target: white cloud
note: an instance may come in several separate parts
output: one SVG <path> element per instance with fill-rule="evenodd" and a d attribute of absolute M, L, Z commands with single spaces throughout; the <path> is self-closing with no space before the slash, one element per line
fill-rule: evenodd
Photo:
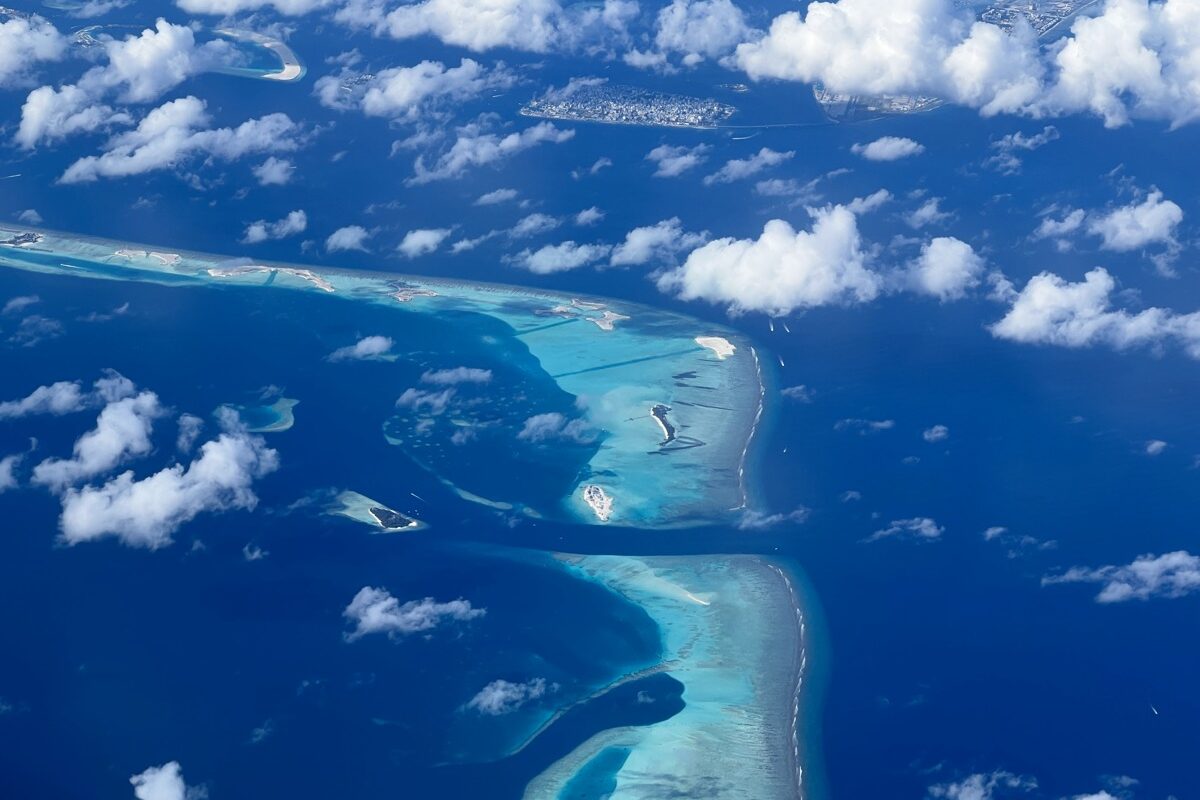
<path fill-rule="evenodd" d="M 440 228 L 438 229 L 416 229 L 408 231 L 397 249 L 399 253 L 410 259 L 429 254 L 437 250 L 440 245 L 453 232 L 448 228 Z"/>
<path fill-rule="evenodd" d="M 15 473 L 16 467 L 20 464 L 23 459 L 23 454 L 14 454 L 0 459 L 0 493 L 18 487 L 18 481 Z"/>
<path fill-rule="evenodd" d="M 849 430 L 856 431 L 861 435 L 872 434 L 891 429 L 895 427 L 895 423 L 893 419 L 873 420 L 857 418 L 847 418 L 835 422 L 834 430 L 845 431 Z"/>
<path fill-rule="evenodd" d="M 289 184 L 294 173 L 295 165 L 289 160 L 270 156 L 261 164 L 251 169 L 261 186 L 282 185 Z"/>
<path fill-rule="evenodd" d="M 1020 776 L 1000 770 L 989 773 L 978 773 L 970 775 L 958 781 L 935 785 L 929 788 L 929 796 L 938 800 L 992 800 L 1000 792 L 1007 795 L 1009 790 L 1026 791 L 1037 788 L 1037 781 L 1030 777 Z"/>
<path fill-rule="evenodd" d="M 354 629 L 345 635 L 346 641 L 354 641 L 369 634 L 382 633 L 394 638 L 400 636 L 433 630 L 446 621 L 468 621 L 484 616 L 487 610 L 473 607 L 470 602 L 461 598 L 446 602 L 438 602 L 430 597 L 415 601 L 408 601 L 402 604 L 385 589 L 373 587 L 363 587 L 355 596 L 343 612 L 343 616 L 354 625 Z"/>
<path fill-rule="evenodd" d="M 995 337 L 1025 343 L 1080 347 L 1105 344 L 1119 350 L 1169 340 L 1178 341 L 1194 358 L 1200 358 L 1200 311 L 1183 316 L 1166 309 L 1153 307 L 1135 313 L 1111 308 L 1111 297 L 1117 283 L 1104 268 L 1095 268 L 1087 273 L 1081 282 L 1071 283 L 1054 274 L 1045 272 L 1033 277 L 1013 299 L 1007 314 L 989 328 Z"/>
<path fill-rule="evenodd" d="M 916 291 L 936 297 L 943 302 L 960 299 L 965 296 L 968 290 L 978 285 L 984 268 L 984 261 L 969 244 L 952 237 L 938 237 L 923 246 L 920 256 L 911 265 L 909 275 L 910 283 Z"/>
<path fill-rule="evenodd" d="M 933 541 L 939 539 L 944 531 L 943 527 L 938 525 L 933 519 L 926 517 L 918 517 L 909 519 L 893 520 L 887 528 L 878 530 L 867 539 L 867 541 L 875 541 L 887 538 L 911 538 L 924 541 Z"/>
<path fill-rule="evenodd" d="M 430 415 L 438 415 L 443 413 L 448 407 L 455 394 L 454 388 L 449 388 L 439 392 L 432 392 L 409 388 L 404 391 L 397 400 L 395 404 L 397 408 L 410 408 L 417 412 L 425 408 Z"/>
<path fill-rule="evenodd" d="M 43 224 L 44 220 L 40 213 L 36 209 L 30 208 L 18 212 L 17 217 L 18 221 L 29 225 L 36 226 Z"/>
<path fill-rule="evenodd" d="M 644 158 L 657 164 L 654 177 L 676 177 L 698 166 L 707 160 L 707 154 L 712 148 L 708 145 L 701 144 L 693 147 L 665 145 L 661 145 L 651 150 Z"/>
<path fill-rule="evenodd" d="M 658 289 L 686 300 L 701 300 L 726 306 L 731 314 L 760 311 L 776 316 L 786 316 L 796 310 L 824 305 L 868 302 L 880 294 L 882 279 L 868 268 L 868 255 L 863 249 L 855 214 L 842 205 L 810 210 L 813 221 L 812 231 L 796 231 L 786 221 L 777 219 L 767 222 L 759 239 L 717 239 L 691 252 L 683 265 L 658 276 Z"/>
<path fill-rule="evenodd" d="M 389 11 L 377 0 L 351 0 L 334 16 L 337 20 L 351 25 L 372 28 L 376 34 L 402 39 L 431 35 L 448 44 L 479 52 L 501 47 L 536 52 L 548 52 L 560 43 L 559 25 L 564 12 L 556 0 L 427 0 L 401 5 Z"/>
<path fill-rule="evenodd" d="M 890 136 L 885 136 L 866 144 L 856 143 L 850 148 L 853 153 L 871 161 L 886 162 L 899 160 L 921 154 L 925 151 L 925 147 L 919 143 L 909 138 Z"/>
<path fill-rule="evenodd" d="M 165 414 L 156 393 L 144 391 L 132 397 L 126 397 L 108 403 L 97 417 L 95 428 L 82 435 L 74 444 L 72 459 L 48 459 L 35 466 L 32 480 L 34 484 L 45 486 L 56 492 L 62 492 L 69 486 L 106 473 L 128 460 L 149 454 L 153 447 L 151 437 L 154 421 Z"/>
<path fill-rule="evenodd" d="M 949 436 L 949 427 L 939 424 L 926 429 L 921 435 L 925 442 L 934 443 L 946 440 Z"/>
<path fill-rule="evenodd" d="M 519 196 L 519 192 L 511 188 L 500 188 L 482 195 L 475 201 L 475 205 L 483 206 L 500 204 L 514 200 Z"/>
<path fill-rule="evenodd" d="M 1049 238 L 1059 238 L 1068 236 L 1081 228 L 1086 218 L 1086 213 L 1081 209 L 1073 209 L 1066 212 L 1061 219 L 1055 219 L 1049 215 L 1045 216 L 1033 234 L 1033 238 L 1037 240 Z"/>
<path fill-rule="evenodd" d="M 204 426 L 203 418 L 187 413 L 181 415 L 177 421 L 178 431 L 176 445 L 177 450 L 186 453 L 191 451 Z"/>
<path fill-rule="evenodd" d="M 455 142 L 448 151 L 439 156 L 433 166 L 426 165 L 424 156 L 419 156 L 414 163 L 414 176 L 407 181 L 412 184 L 420 184 L 459 177 L 470 168 L 494 163 L 546 142 L 558 144 L 570 140 L 574 135 L 574 130 L 558 128 L 548 122 L 543 122 L 524 130 L 503 136 L 491 133 L 484 133 L 479 125 L 473 124 L 459 128 Z"/>
<path fill-rule="evenodd" d="M 931 198 L 905 217 L 906 224 L 915 229 L 920 229 L 931 225 L 944 223 L 953 216 L 948 212 L 942 211 L 940 207 L 941 198 Z"/>
<path fill-rule="evenodd" d="M 705 185 L 728 183 L 754 176 L 766 169 L 783 163 L 794 156 L 794 151 L 779 152 L 763 146 L 759 152 L 745 159 L 732 159 L 728 161 L 716 172 L 705 177 L 703 181 Z"/>
<path fill-rule="evenodd" d="M 108 63 L 91 68 L 74 84 L 65 85 L 56 90 L 46 85 L 30 93 L 22 109 L 22 118 L 15 139 L 23 148 L 31 148 L 44 140 L 57 140 L 79 132 L 92 132 L 116 125 L 132 124 L 130 115 L 102 103 L 109 94 L 116 94 L 120 102 L 139 103 L 153 101 L 189 78 L 236 59 L 236 51 L 230 43 L 219 38 L 198 44 L 192 28 L 167 22 L 160 17 L 153 27 L 121 39 L 103 35 L 98 38 Z"/>
<path fill-rule="evenodd" d="M 39 62 L 58 61 L 67 51 L 68 40 L 49 22 L 36 14 L 28 17 L 12 17 L 0 23 L 0 88 L 8 88 L 30 81 L 32 68 Z"/>
<path fill-rule="evenodd" d="M 1151 440 L 1146 442 L 1145 447 L 1146 454 L 1152 456 L 1156 456 L 1165 451 L 1168 446 L 1167 442 L 1160 440 Z"/>
<path fill-rule="evenodd" d="M 325 246 L 327 253 L 352 250 L 367 251 L 366 242 L 372 234 L 360 225 L 351 225 L 337 229 L 326 239 Z"/>
<path fill-rule="evenodd" d="M 559 412 L 550 412 L 532 416 L 526 419 L 522 429 L 518 434 L 518 439 L 535 443 L 557 440 L 563 440 L 581 443 L 589 443 L 595 439 L 595 432 L 585 420 L 580 418 L 569 419 Z"/>
<path fill-rule="evenodd" d="M 137 481 L 130 470 L 101 485 L 67 490 L 63 496 L 60 528 L 63 540 L 72 545 L 113 535 L 129 546 L 156 549 L 170 544 L 172 534 L 181 526 L 201 513 L 254 508 L 258 502 L 252 488 L 253 482 L 278 468 L 278 453 L 266 446 L 262 438 L 232 429 L 201 446 L 199 456 L 186 467 L 177 464 Z"/>
<path fill-rule="evenodd" d="M 391 354 L 391 350 L 394 345 L 393 339 L 380 335 L 372 335 L 361 338 L 353 345 L 346 346 L 336 349 L 328 356 L 328 360 L 332 362 L 352 360 L 378 360 Z"/>
<path fill-rule="evenodd" d="M 427 371 L 421 375 L 421 382 L 437 385 L 480 384 L 485 384 L 490 382 L 493 376 L 492 371 L 487 369 L 464 367 L 455 367 L 455 368 Z"/>
<path fill-rule="evenodd" d="M 611 246 L 604 244 L 580 244 L 570 240 L 554 245 L 546 245 L 536 250 L 525 249 L 508 260 L 513 264 L 536 274 L 549 274 L 578 268 L 605 258 L 612 250 Z"/>
<path fill-rule="evenodd" d="M 707 232 L 694 233 L 683 231 L 681 220 L 676 216 L 659 222 L 654 225 L 635 228 L 627 234 L 624 241 L 613 249 L 610 262 L 613 266 L 643 265 L 651 261 L 673 261 L 676 254 L 684 251 L 691 250 L 705 243 L 708 237 Z"/>
<path fill-rule="evenodd" d="M 181 765 L 174 760 L 160 766 L 148 768 L 141 773 L 131 776 L 130 782 L 133 787 L 136 800 L 203 800 L 207 794 L 201 787 L 189 787 L 184 781 L 181 771 Z"/>
<path fill-rule="evenodd" d="M 1183 218 L 1183 211 L 1177 204 L 1169 200 L 1163 200 L 1162 191 L 1152 190 L 1142 202 L 1117 208 L 1102 216 L 1094 218 L 1089 222 L 1088 229 L 1090 233 L 1102 238 L 1102 249 L 1124 252 L 1137 250 L 1152 244 L 1162 244 L 1170 246 L 1175 244 L 1175 231 Z"/>
<path fill-rule="evenodd" d="M 183 10 L 190 13 L 228 16 L 250 11 L 270 8 L 285 16 L 298 16 L 336 4 L 339 0 L 176 0 L 176 4 Z"/>
<path fill-rule="evenodd" d="M 579 226 L 589 226 L 597 223 L 604 218 L 605 212 L 594 205 L 577 213 L 574 218 L 575 224 Z"/>
<path fill-rule="evenodd" d="M 508 232 L 509 236 L 515 239 L 526 238 L 548 232 L 560 226 L 560 220 L 547 214 L 534 212 L 519 220 Z"/>
<path fill-rule="evenodd" d="M 349 93 L 344 87 L 344 75 L 326 75 L 315 82 L 314 92 L 324 105 L 340 109 L 356 108 L 369 116 L 384 117 L 405 122 L 415 122 L 429 114 L 441 112 L 449 106 L 470 100 L 489 90 L 511 86 L 516 77 L 501 65 L 491 71 L 472 59 L 463 58 L 458 66 L 446 67 L 442 62 L 426 60 L 412 66 L 385 69 L 371 75 L 365 80 L 354 81 Z"/>
<path fill-rule="evenodd" d="M 1060 138 L 1060 133 L 1055 126 L 1045 126 L 1039 134 L 1027 135 L 1017 132 L 1008 134 L 993 142 L 990 146 L 997 152 L 985 160 L 984 165 L 1006 174 L 1012 175 L 1020 171 L 1022 163 L 1018 153 L 1022 151 L 1033 151 Z"/>
<path fill-rule="evenodd" d="M 1117 603 L 1132 600 L 1147 600 L 1153 598 L 1178 598 L 1200 590 L 1200 558 L 1185 551 L 1175 551 L 1156 556 L 1152 554 L 1141 555 L 1128 565 L 1106 566 L 1096 568 L 1074 567 L 1059 575 L 1047 576 L 1042 579 L 1042 586 L 1067 583 L 1097 583 L 1103 585 L 1095 600 L 1100 603 Z"/>
<path fill-rule="evenodd" d="M 3 306 L 0 310 L 0 315 L 8 315 L 20 313 L 32 306 L 40 303 L 40 297 L 36 295 L 24 295 L 10 298 Z"/>
<path fill-rule="evenodd" d="M 797 402 L 806 403 L 812 402 L 813 397 L 813 393 L 811 389 L 804 385 L 796 385 L 782 388 L 779 392 L 783 397 Z"/>
<path fill-rule="evenodd" d="M 1163 119 L 1179 126 L 1200 117 L 1200 65 L 1193 56 L 1200 44 L 1200 10 L 1192 0 L 1108 0 L 1100 14 L 1075 18 L 1069 35 L 1042 47 L 1030 28 L 1022 22 L 1009 35 L 996 26 L 975 21 L 972 7 L 957 7 L 953 0 L 841 0 L 811 3 L 804 12 L 790 11 L 775 17 L 766 36 L 739 45 L 735 60 L 754 79 L 773 78 L 822 83 L 834 91 L 871 95 L 887 94 L 934 95 L 981 110 L 983 114 L 1020 113 L 1037 117 L 1083 112 L 1098 114 L 1110 128 L 1124 124 L 1132 117 Z"/>
<path fill-rule="evenodd" d="M 845 206 L 846 208 L 855 214 L 863 214 L 872 212 L 893 199 L 892 195 L 888 190 L 880 189 L 868 196 L 855 198 Z"/>
<path fill-rule="evenodd" d="M 491 682 L 482 689 L 467 703 L 467 707 L 485 715 L 496 716 L 511 713 L 527 703 L 542 697 L 547 691 L 546 681 L 542 678 L 534 678 L 524 683 L 515 683 L 500 679 Z"/>
<path fill-rule="evenodd" d="M 299 147 L 300 127 L 285 114 L 275 113 L 249 120 L 234 128 L 206 128 L 210 121 L 205 111 L 205 103 L 195 97 L 189 96 L 168 102 L 149 112 L 139 123 L 136 129 L 115 136 L 108 143 L 103 155 L 85 157 L 73 163 L 60 178 L 61 183 L 90 182 L 102 177 L 122 177 L 175 167 L 196 156 L 214 160 L 233 161 L 250 154 L 293 150 Z"/>
<path fill-rule="evenodd" d="M 276 240 L 299 234 L 307 229 L 307 214 L 302 210 L 296 210 L 288 213 L 283 219 L 272 222 L 261 220 L 252 223 L 247 227 L 242 239 L 242 243 L 253 244 L 271 240 Z"/>
<path fill-rule="evenodd" d="M 742 514 L 737 523 L 737 529 L 742 530 L 764 530 L 774 527 L 785 522 L 802 523 L 806 521 L 810 515 L 810 509 L 800 506 L 790 512 L 785 513 L 779 512 L 771 514 L 747 509 Z"/>
<path fill-rule="evenodd" d="M 690 66 L 707 59 L 718 59 L 728 54 L 752 33 L 740 8 L 729 0 L 673 0 L 670 5 L 665 6 L 658 12 L 655 44 L 661 53 L 678 53 L 683 55 L 683 63 Z"/>

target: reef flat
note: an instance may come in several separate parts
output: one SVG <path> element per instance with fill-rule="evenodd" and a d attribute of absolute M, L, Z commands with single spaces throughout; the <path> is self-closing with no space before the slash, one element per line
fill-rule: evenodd
<path fill-rule="evenodd" d="M 806 666 L 804 617 L 792 579 L 779 567 L 759 557 L 705 555 L 660 557 L 560 556 L 580 576 L 605 586 L 643 608 L 658 625 L 663 639 L 663 660 L 659 668 L 684 684 L 684 709 L 667 720 L 643 727 L 615 728 L 596 735 L 534 779 L 525 790 L 525 800 L 560 800 L 580 796 L 633 800 L 667 797 L 693 797 L 762 800 L 804 797 L 805 785 L 798 732 L 800 691 Z"/>
<path fill-rule="evenodd" d="M 548 438 L 506 429 L 512 443 L 540 447 L 545 454 L 568 449 L 585 460 L 583 468 L 570 471 L 555 498 L 533 508 L 523 497 L 494 493 L 496 467 L 461 469 L 451 479 L 442 470 L 465 451 L 443 442 L 441 460 L 409 448 L 415 437 L 387 435 L 464 499 L 481 501 L 497 508 L 520 508 L 528 514 L 587 523 L 665 527 L 703 524 L 723 519 L 745 505 L 752 485 L 744 470 L 764 396 L 758 357 L 751 345 L 737 333 L 678 314 L 634 304 L 505 286 L 245 260 L 46 231 L 0 225 L 0 266 L 80 278 L 143 281 L 181 287 L 227 287 L 314 292 L 338 301 L 361 302 L 394 309 L 397 315 L 432 315 L 450 326 L 470 330 L 469 320 L 480 314 L 500 322 L 494 358 L 502 361 L 516 351 L 533 356 L 538 377 L 573 398 L 570 410 L 579 417 L 577 427 L 556 428 Z M 455 430 L 486 429 L 488 405 L 512 400 L 499 397 L 491 396 L 453 416 Z M 673 436 L 664 437 L 650 410 L 659 405 L 669 408 Z M 420 420 L 411 420 L 409 431 L 421 432 Z M 404 359 L 403 342 L 398 341 L 396 353 Z M 577 433 L 587 446 L 568 440 Z M 729 346 L 714 350 L 715 341 Z"/>

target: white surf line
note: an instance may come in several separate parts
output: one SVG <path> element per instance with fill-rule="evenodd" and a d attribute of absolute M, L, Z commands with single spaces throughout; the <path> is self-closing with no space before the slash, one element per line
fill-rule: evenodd
<path fill-rule="evenodd" d="M 804 674 L 807 665 L 805 635 L 805 625 L 802 611 L 797 593 L 786 573 L 779 567 L 772 564 L 771 568 L 782 578 L 791 599 L 800 634 L 799 666 L 795 685 L 791 723 L 791 732 L 793 748 L 793 762 L 796 774 L 798 796 L 803 800 L 805 796 L 803 776 L 803 767 L 800 761 L 800 733 L 799 729 L 800 709 L 800 700 Z"/>
<path fill-rule="evenodd" d="M 745 477 L 745 469 L 749 451 L 757 431 L 763 412 L 765 404 L 765 385 L 763 381 L 761 365 L 756 349 L 752 346 L 750 350 L 754 360 L 759 387 L 759 403 L 750 432 L 740 458 L 738 471 L 739 489 L 741 500 L 740 505 L 731 510 L 737 510 L 746 509 L 748 502 L 748 492 Z"/>

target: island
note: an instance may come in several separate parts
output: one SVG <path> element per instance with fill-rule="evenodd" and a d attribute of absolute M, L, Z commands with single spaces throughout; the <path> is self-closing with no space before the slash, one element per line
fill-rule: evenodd
<path fill-rule="evenodd" d="M 699 98 L 635 87 L 609 84 L 603 78 L 572 82 L 562 89 L 553 89 L 525 105 L 520 112 L 524 116 L 581 122 L 590 122 L 625 125 L 685 128 L 714 128 L 727 121 L 737 110 L 733 107 L 710 98 Z"/>

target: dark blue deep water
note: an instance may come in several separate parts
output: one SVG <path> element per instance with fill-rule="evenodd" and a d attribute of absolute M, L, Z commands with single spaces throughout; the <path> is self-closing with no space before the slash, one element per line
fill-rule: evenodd
<path fill-rule="evenodd" d="M 127 799 L 129 775 L 174 758 L 216 798 L 518 798 L 527 780 L 599 729 L 654 721 L 679 709 L 679 684 L 661 675 L 576 707 L 520 754 L 504 759 L 551 711 L 656 658 L 659 636 L 644 612 L 562 572 L 544 553 L 766 553 L 802 569 L 819 608 L 825 693 L 806 698 L 829 798 L 924 798 L 929 784 L 993 768 L 1036 777 L 1046 798 L 1096 792 L 1110 775 L 1137 778 L 1137 797 L 1200 797 L 1194 762 L 1200 747 L 1200 597 L 1098 605 L 1094 585 L 1041 586 L 1041 576 L 1072 565 L 1126 564 L 1139 554 L 1197 548 L 1200 363 L 1179 352 L 1046 349 L 995 340 L 986 329 L 1003 311 L 982 297 L 950 305 L 898 295 L 861 308 L 812 310 L 772 335 L 761 316 L 731 321 L 784 361 L 774 381 L 811 387 L 811 404 L 772 398 L 770 431 L 754 462 L 766 511 L 812 508 L 808 522 L 755 532 L 720 526 L 671 533 L 583 528 L 521 518 L 462 502 L 382 436 L 396 398 L 423 370 L 468 362 L 463 326 L 484 333 L 494 319 L 401 322 L 402 312 L 284 291 L 178 288 L 0 272 L 0 298 L 38 294 L 38 312 L 63 322 L 66 334 L 31 347 L 0 344 L 0 400 L 56 380 L 91 380 L 115 368 L 178 409 L 206 417 L 222 403 L 251 404 L 269 386 L 300 400 L 293 430 L 267 436 L 283 467 L 258 485 L 258 511 L 197 518 L 162 552 L 131 550 L 109 541 L 67 548 L 56 544 L 57 503 L 36 489 L 0 493 L 0 696 L 14 708 L 0 717 L 0 798 Z M 1138 303 L 1200 309 L 1194 250 L 1164 279 L 1137 253 L 1062 252 L 1028 238 L 1045 206 L 1105 207 L 1130 185 L 1159 187 L 1193 220 L 1200 209 L 1200 134 L 1145 123 L 1111 132 L 1089 118 L 1053 120 L 1062 140 L 1025 156 L 1021 173 L 1003 177 L 983 166 L 997 137 L 1046 125 L 947 108 L 919 117 L 843 126 L 821 125 L 802 86 L 755 87 L 753 122 L 804 123 L 735 142 L 728 133 L 579 126 L 570 146 L 547 146 L 462 179 L 410 190 L 411 154 L 388 155 L 401 130 L 318 107 L 309 92 L 326 56 L 357 46 L 377 68 L 463 55 L 425 42 L 380 42 L 301 24 L 289 42 L 309 63 L 309 80 L 286 87 L 213 74 L 187 82 L 222 125 L 278 110 L 313 123 L 314 145 L 298 153 L 295 184 L 249 190 L 249 163 L 220 167 L 202 192 L 169 173 L 67 188 L 53 182 L 69 162 L 103 142 L 101 134 L 60 150 L 0 154 L 0 171 L 23 176 L 0 184 L 0 216 L 36 207 L 52 229 L 237 255 L 245 224 L 306 208 L 313 241 L 348 223 L 373 228 L 372 252 L 327 257 L 293 239 L 255 246 L 256 257 L 519 283 L 659 304 L 727 323 L 722 310 L 663 297 L 638 269 L 532 276 L 502 262 L 502 245 L 410 263 L 390 254 L 407 229 L 456 224 L 470 237 L 513 223 L 525 210 L 469 205 L 482 192 L 513 185 L 546 213 L 567 215 L 596 204 L 608 212 L 597 228 L 547 238 L 618 241 L 630 228 L 678 215 L 687 229 L 754 237 L 771 216 L 806 226 L 806 212 L 737 184 L 717 193 L 697 180 L 653 180 L 643 154 L 662 142 L 713 145 L 712 166 L 766 146 L 797 153 L 775 176 L 807 181 L 846 167 L 818 186 L 824 200 L 841 202 L 887 187 L 898 199 L 860 224 L 889 263 L 901 264 L 910 251 L 886 249 L 921 196 L 939 196 L 954 215 L 941 230 L 970 242 L 1018 284 L 1045 268 L 1074 279 L 1102 263 Z M 395 641 L 376 636 L 346 643 L 342 608 L 363 585 L 387 587 L 399 598 L 471 599 L 487 617 Z M 429 531 L 388 537 L 316 512 L 335 489 L 353 489 L 431 522 Z M 40 454 L 64 454 L 94 420 L 86 414 L 0 425 L 0 455 L 22 451 L 34 435 Z M 488 681 L 544 676 L 558 688 L 517 714 L 486 719 L 462 707 Z M 391 332 L 423 354 L 410 362 L 329 364 L 323 356 L 365 334 Z M 848 148 L 885 133 L 921 140 L 928 157 L 868 168 Z M 553 496 L 588 454 L 576 451 L 548 469 L 496 475 L 532 498 Z M 863 541 L 892 520 L 930 516 L 946 529 L 939 542 Z M 542 409 L 568 409 L 571 402 L 516 349 L 511 358 Z M 488 110 L 510 120 L 540 82 L 467 107 L 463 118 Z M 679 91 L 708 92 L 730 74 L 713 67 L 657 80 Z M 170 7 L 141 3 L 119 12 L 123 21 L 185 17 Z M 608 753 L 579 791 L 599 798 L 619 753 Z M 894 420 L 894 427 L 869 436 L 834 427 L 842 419 Z M 580 68 L 550 56 L 538 81 L 562 84 Z M 162 425 L 154 465 L 169 464 L 175 431 Z M 598 61 L 593 72 L 646 83 L 650 77 Z M 568 176 L 604 155 L 615 165 L 582 181 Z M 127 303 L 130 311 L 103 323 L 81 319 Z M 950 439 L 930 445 L 920 432 L 946 424 Z M 1143 452 L 1152 438 L 1171 444 L 1157 459 Z M 1004 525 L 1011 536 L 985 542 L 983 530 Z M 7 341 L 19 320 L 3 317 L 0 334 Z M 270 554 L 247 562 L 247 544 Z M 662 702 L 638 704 L 640 690 Z"/>

